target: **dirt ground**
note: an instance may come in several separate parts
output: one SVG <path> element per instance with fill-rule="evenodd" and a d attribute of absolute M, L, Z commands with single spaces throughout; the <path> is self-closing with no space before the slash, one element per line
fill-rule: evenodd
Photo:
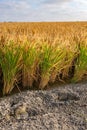
<path fill-rule="evenodd" d="M 42 90 L 36 91 L 27 91 L 17 94 L 12 95 L 7 97 L 1 98 L 0 99 L 0 130 L 87 130 L 87 83 L 79 83 L 77 84 L 70 84 L 61 86 L 57 85 L 52 89 L 43 91 Z"/>

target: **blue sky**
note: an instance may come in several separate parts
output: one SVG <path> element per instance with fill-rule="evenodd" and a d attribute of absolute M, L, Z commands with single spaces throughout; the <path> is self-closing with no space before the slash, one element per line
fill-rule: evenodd
<path fill-rule="evenodd" d="M 0 20 L 1 22 L 6 21 L 87 21 L 87 0 L 0 0 Z"/>

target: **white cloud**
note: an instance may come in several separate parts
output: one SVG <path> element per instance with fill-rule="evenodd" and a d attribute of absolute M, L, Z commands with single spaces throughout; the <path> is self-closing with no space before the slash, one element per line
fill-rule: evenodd
<path fill-rule="evenodd" d="M 61 21 L 80 20 L 87 20 L 87 1 L 85 0 L 32 0 L 34 1 L 28 0 L 3 0 L 1 1 L 0 2 L 0 21 Z"/>

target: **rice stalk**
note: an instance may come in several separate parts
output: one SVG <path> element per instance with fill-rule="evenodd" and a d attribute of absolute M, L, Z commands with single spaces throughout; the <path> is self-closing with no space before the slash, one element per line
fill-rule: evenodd
<path fill-rule="evenodd" d="M 21 57 L 21 52 L 19 46 L 14 46 L 14 42 L 10 41 L 6 44 L 5 44 L 3 48 L 0 48 L 0 64 L 2 69 L 4 84 L 3 91 L 3 95 L 10 93 L 14 87 L 16 82 L 18 81 L 19 75 L 18 73 L 21 67 L 20 61 Z"/>
<path fill-rule="evenodd" d="M 62 69 L 62 79 L 67 79 L 69 77 L 70 78 L 71 77 L 72 78 L 73 74 L 74 74 L 74 69 L 72 69 L 75 66 L 75 61 L 77 59 L 78 56 L 78 51 L 77 51 L 78 49 L 76 44 L 73 44 L 73 47 L 70 45 L 69 47 L 65 46 L 64 45 L 62 46 L 63 51 L 65 51 L 65 56 L 64 56 L 64 60 L 63 63 L 62 63 L 63 69 Z M 71 73 L 70 70 L 71 70 Z M 72 70 L 71 69 L 72 69 Z M 71 80 L 71 79 L 70 80 Z"/>
<path fill-rule="evenodd" d="M 87 75 L 87 45 L 86 47 L 83 43 L 83 45 L 81 44 L 78 51 L 79 51 L 79 55 L 77 60 L 76 63 L 75 68 L 75 72 L 74 76 L 72 80 L 73 82 L 77 82 L 82 80 L 85 74 Z"/>
<path fill-rule="evenodd" d="M 43 89 L 48 83 L 48 82 L 53 80 L 54 81 L 58 71 L 59 71 L 63 68 L 62 65 L 63 60 L 64 62 L 64 57 L 65 53 L 59 48 L 54 45 L 51 45 L 47 43 L 44 43 L 42 47 L 41 60 L 40 64 L 41 72 L 41 79 L 40 83 L 39 88 Z M 51 76 L 52 74 L 52 78 Z"/>
<path fill-rule="evenodd" d="M 38 59 L 39 54 L 35 43 L 31 44 L 31 43 L 27 41 L 28 42 L 25 42 L 22 49 L 23 53 L 22 58 L 23 56 L 23 79 L 22 83 L 23 81 L 23 86 L 26 87 L 32 87 L 33 85 L 34 79 L 35 81 L 37 77 L 36 74 L 36 70 L 38 63 L 38 61 L 39 57 Z"/>

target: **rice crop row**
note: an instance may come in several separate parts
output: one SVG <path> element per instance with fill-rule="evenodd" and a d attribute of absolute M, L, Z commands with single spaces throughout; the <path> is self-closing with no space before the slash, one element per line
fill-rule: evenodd
<path fill-rule="evenodd" d="M 52 84 L 56 82 L 74 82 L 78 82 L 83 80 L 87 80 L 87 33 L 86 31 L 87 23 L 78 23 L 80 24 L 74 23 L 0 23 L 0 30 L 1 28 L 0 37 L 0 79 L 1 77 L 0 84 L 3 95 L 10 93 L 16 86 L 19 90 L 21 87 L 26 88 L 33 88 L 34 86 L 38 88 L 38 89 L 42 89 L 46 88 L 48 84 Z M 21 83 L 21 84 L 20 88 L 18 85 Z"/>

